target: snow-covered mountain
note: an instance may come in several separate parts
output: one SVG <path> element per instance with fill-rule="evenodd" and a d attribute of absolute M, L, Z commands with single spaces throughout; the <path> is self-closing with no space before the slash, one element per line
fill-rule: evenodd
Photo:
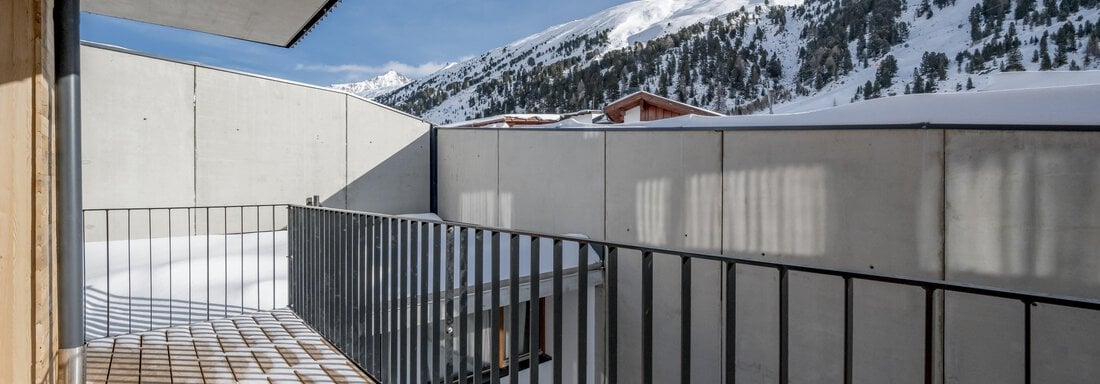
<path fill-rule="evenodd" d="M 367 99 L 372 99 L 376 97 L 393 91 L 412 82 L 413 80 L 395 71 L 391 70 L 383 74 L 372 79 L 354 83 L 336 84 L 331 85 L 332 88 L 352 93 Z"/>
<path fill-rule="evenodd" d="M 756 113 L 766 108 L 769 92 L 777 113 L 815 110 L 868 99 L 910 93 L 978 91 L 990 82 L 992 72 L 1100 69 L 1100 0 L 807 0 L 799 4 L 760 0 L 641 0 L 613 7 L 586 18 L 559 25 L 452 66 L 379 97 L 379 101 L 442 124 L 502 113 L 558 113 L 599 107 L 637 88 L 729 114 Z M 1042 86 L 1044 76 L 1034 76 L 1035 86 Z"/>

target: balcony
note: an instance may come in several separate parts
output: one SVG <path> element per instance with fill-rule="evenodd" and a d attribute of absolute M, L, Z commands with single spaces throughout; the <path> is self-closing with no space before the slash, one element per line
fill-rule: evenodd
<path fill-rule="evenodd" d="M 753 290 L 750 294 L 777 298 L 777 363 L 782 383 L 797 366 L 792 363 L 791 319 L 801 308 L 791 307 L 792 279 L 831 280 L 844 301 L 827 309 L 843 318 L 843 327 L 826 332 L 843 335 L 835 353 L 843 358 L 843 382 L 852 382 L 861 369 L 855 362 L 857 336 L 885 325 L 874 323 L 882 315 L 856 312 L 855 308 L 875 299 L 874 291 L 904 290 L 923 296 L 922 316 L 916 329 L 924 355 L 922 380 L 935 381 L 942 296 L 965 295 L 1020 306 L 1024 328 L 1020 330 L 1024 345 L 1024 369 L 1031 371 L 1036 350 L 1052 347 L 1033 334 L 1053 319 L 1036 313 L 1063 313 L 1066 317 L 1100 315 L 1100 301 L 1016 291 L 949 282 L 825 268 L 753 258 L 733 257 L 502 229 L 428 219 L 305 206 L 282 206 L 284 225 L 276 219 L 266 231 L 257 225 L 246 239 L 247 219 L 236 225 L 206 226 L 203 235 L 189 234 L 192 254 L 180 265 L 199 266 L 182 285 L 189 291 L 215 290 L 196 301 L 154 298 L 175 286 L 163 277 L 185 275 L 173 269 L 133 263 L 133 252 L 128 253 L 126 268 L 110 268 L 108 280 L 150 282 L 107 291 L 151 291 L 149 298 L 103 295 L 94 284 L 87 290 L 89 319 L 89 331 L 107 337 L 89 340 L 89 381 L 94 382 L 222 381 L 383 382 L 531 382 L 622 382 L 622 374 L 638 374 L 643 382 L 655 381 L 655 368 L 692 365 L 698 347 L 693 345 L 695 265 L 716 269 L 722 281 L 720 329 L 713 337 L 724 339 L 724 365 L 713 368 L 732 381 L 738 342 L 756 332 L 736 322 L 741 309 L 738 276 L 746 270 L 770 270 L 779 281 L 774 292 Z M 173 259 L 173 247 L 156 245 L 179 237 L 112 240 L 108 230 L 104 242 L 130 250 L 141 245 L 152 251 L 139 256 L 148 260 Z M 655 297 L 671 283 L 679 292 L 679 313 L 657 313 Z M 223 222 L 250 208 L 263 213 L 268 207 L 180 208 L 191 216 L 212 216 L 208 210 L 222 211 Z M 641 372 L 623 371 L 623 355 L 639 352 Z M 273 310 L 259 297 L 253 302 L 246 295 L 271 287 Z M 640 273 L 640 289 L 625 288 L 622 273 Z M 123 209 L 126 216 L 156 217 L 155 210 Z M 229 245 L 259 238 L 261 246 L 231 249 Z M 656 345 L 655 341 L 679 333 L 678 343 Z M 110 223 L 113 210 L 89 211 Z M 680 370 L 680 382 L 693 382 L 692 370 Z M 253 272 L 267 261 L 277 273 Z M 168 233 L 157 228 L 148 223 L 143 234 Z M 640 351 L 629 351 L 632 341 L 641 344 Z M 255 263 L 244 262 L 251 250 Z M 161 209 L 166 220 L 173 209 Z M 227 276 L 246 276 L 234 282 Z"/>
<path fill-rule="evenodd" d="M 414 118 L 332 91 L 88 46 L 87 93 L 111 96 L 88 102 L 87 142 L 113 151 L 86 151 L 87 335 L 92 346 L 105 337 L 133 344 L 134 334 L 275 311 L 291 313 L 375 382 L 1072 382 L 1099 375 L 1096 245 L 1096 200 L 1091 192 L 1100 179 L 1096 127 L 1045 125 L 892 124 L 837 126 L 717 126 L 514 129 L 436 128 Z M 323 206 L 272 205 L 224 206 L 234 202 L 300 202 L 308 195 Z M 173 108 L 133 108 L 145 100 L 163 100 Z M 282 369 L 318 374 L 311 362 Z M 211 351 L 213 360 L 232 355 L 225 349 Z M 150 111 L 150 130 L 136 111 Z M 169 101 L 161 89 L 180 90 Z M 438 217 L 400 215 L 434 211 Z M 147 89 L 118 79 L 154 84 Z"/>

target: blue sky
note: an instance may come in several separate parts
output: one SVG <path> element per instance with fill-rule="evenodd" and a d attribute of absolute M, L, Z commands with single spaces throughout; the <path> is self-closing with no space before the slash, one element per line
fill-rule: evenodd
<path fill-rule="evenodd" d="M 119 46 L 160 56 L 321 85 L 362 80 L 393 69 L 415 78 L 431 73 L 446 63 L 484 52 L 555 25 L 584 17 L 628 0 L 556 0 L 552 2 L 532 0 L 345 0 L 294 48 L 286 49 L 205 34 L 89 14 L 82 16 L 82 36 L 84 40 Z"/>

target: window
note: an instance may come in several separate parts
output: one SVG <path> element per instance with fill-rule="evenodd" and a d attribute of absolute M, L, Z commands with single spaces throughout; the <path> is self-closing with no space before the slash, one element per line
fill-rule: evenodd
<path fill-rule="evenodd" d="M 512 329 L 510 322 L 511 308 L 502 306 L 495 314 L 501 327 L 492 330 L 491 317 L 493 311 L 482 311 L 482 328 L 478 330 L 470 330 L 467 355 L 471 358 L 466 368 L 470 373 L 477 368 L 483 372 L 483 377 L 488 378 L 491 365 L 495 364 L 499 367 L 502 377 L 509 374 L 508 370 L 510 363 L 509 359 L 511 354 L 509 342 Z M 520 359 L 519 364 L 522 370 L 528 368 L 531 363 L 530 339 L 531 335 L 530 302 L 519 303 L 520 319 L 518 330 L 521 334 L 520 341 Z M 540 347 L 536 354 L 538 363 L 542 363 L 551 359 L 545 352 L 546 340 L 546 304 L 545 299 L 540 298 L 537 303 L 539 307 L 539 329 L 535 330 L 538 334 Z M 482 337 L 482 361 L 473 361 L 473 337 Z M 498 355 L 492 356 L 492 350 L 491 346 L 492 336 L 491 332 L 496 332 L 499 337 L 501 347 Z M 467 323 L 472 327 L 474 323 L 474 314 L 467 314 Z"/>

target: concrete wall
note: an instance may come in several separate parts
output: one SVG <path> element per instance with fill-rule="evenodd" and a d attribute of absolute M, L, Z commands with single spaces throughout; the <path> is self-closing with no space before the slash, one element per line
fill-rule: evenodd
<path fill-rule="evenodd" d="M 1100 200 L 1093 191 L 1100 188 L 1100 134 L 1063 132 L 920 130 L 702 131 L 563 131 L 442 129 L 439 133 L 439 214 L 445 219 L 552 233 L 580 232 L 594 238 L 854 270 L 983 284 L 1014 289 L 1099 298 L 1100 263 L 1091 250 L 1100 249 Z M 1022 381 L 1023 304 L 953 294 L 935 297 L 937 342 L 935 372 L 949 383 Z M 923 374 L 923 291 L 862 281 L 855 285 L 855 382 L 921 382 Z M 790 380 L 800 382 L 838 382 L 843 376 L 843 280 L 790 273 Z M 778 277 L 776 271 L 740 265 L 737 270 L 737 380 L 768 383 L 778 378 Z M 1100 356 L 1100 315 L 1035 306 L 1035 377 L 1061 383 L 1095 376 Z M 724 275 L 718 262 L 693 264 L 692 378 L 706 382 L 721 380 Z M 674 380 L 680 372 L 675 346 L 679 345 L 679 259 L 655 255 L 655 345 L 666 346 L 654 371 L 659 381 Z M 620 258 L 620 378 L 635 382 L 640 371 L 640 259 L 625 251 Z"/>
<path fill-rule="evenodd" d="M 87 45 L 82 47 L 83 70 L 84 202 L 86 208 L 111 208 L 303 203 L 308 196 L 319 195 L 326 206 L 386 213 L 427 212 L 430 204 L 429 123 L 375 103 L 332 90 Z M 104 231 L 100 228 L 88 228 L 93 238 Z M 126 223 L 112 221 L 112 232 Z M 228 228 L 240 227 L 240 222 L 230 222 Z"/>
<path fill-rule="evenodd" d="M 196 68 L 190 65 L 82 46 L 82 143 L 84 194 L 84 207 L 89 208 L 189 206 L 195 204 L 195 84 Z"/>
<path fill-rule="evenodd" d="M 947 196 L 946 274 L 949 280 L 1066 295 L 1100 298 L 1100 195 L 1100 133 L 1083 132 L 959 131 L 947 132 L 946 192 Z M 958 382 L 1021 382 L 1023 353 L 1024 306 L 1019 302 L 983 299 L 965 295 L 949 295 L 946 302 L 947 334 L 952 336 L 946 346 L 946 364 Z M 1083 377 L 1100 378 L 1100 315 L 1046 306 L 1032 307 L 1036 364 L 1033 382 L 1074 382 Z M 975 346 L 977 339 L 999 341 L 994 345 Z"/>

